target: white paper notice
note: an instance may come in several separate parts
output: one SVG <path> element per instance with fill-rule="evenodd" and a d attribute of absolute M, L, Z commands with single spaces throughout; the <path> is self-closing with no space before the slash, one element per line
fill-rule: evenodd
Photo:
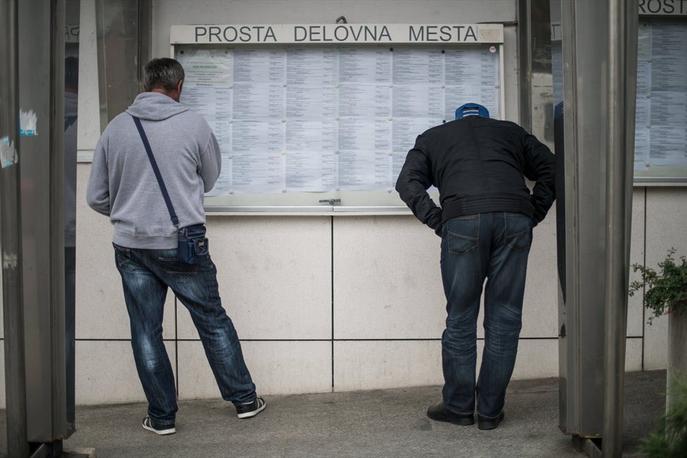
<path fill-rule="evenodd" d="M 276 193 L 285 191 L 284 174 L 284 155 L 280 154 L 274 155 L 275 154 L 254 153 L 238 154 L 235 152 L 231 159 L 232 187 L 232 192 L 239 193 Z"/>
<path fill-rule="evenodd" d="M 339 116 L 353 116 L 371 118 L 390 118 L 392 109 L 392 87 L 372 84 L 341 84 L 339 90 Z"/>
<path fill-rule="evenodd" d="M 383 119 L 379 120 L 373 120 L 362 118 L 341 118 L 339 121 L 339 150 L 362 150 L 383 152 L 387 154 L 391 154 L 391 130 L 392 124 L 390 120 Z"/>
<path fill-rule="evenodd" d="M 373 151 L 341 151 L 339 154 L 339 189 L 344 190 L 350 190 L 391 189 L 392 175 L 391 177 L 392 159 L 391 154 L 380 154 Z"/>
<path fill-rule="evenodd" d="M 336 48 L 295 48 L 287 50 L 287 85 L 299 85 L 307 87 L 320 86 L 335 86 L 338 82 L 338 76 L 339 54 Z"/>
<path fill-rule="evenodd" d="M 392 181 L 395 182 L 405 161 L 408 151 L 413 148 L 417 137 L 429 128 L 442 124 L 442 120 L 434 118 L 394 118 L 392 124 L 393 160 Z"/>
<path fill-rule="evenodd" d="M 261 50 L 254 49 L 250 50 L 234 50 L 234 82 L 255 83 L 285 84 L 286 76 L 286 52 L 282 49 Z"/>
<path fill-rule="evenodd" d="M 687 91 L 687 27 L 683 24 L 665 24 L 661 26 L 654 26 L 651 43 L 652 53 L 651 59 L 652 65 L 652 88 L 656 90 L 677 91 Z"/>
<path fill-rule="evenodd" d="M 441 49 L 429 49 L 395 48 L 393 54 L 393 80 L 394 84 L 406 85 L 410 84 L 433 85 L 442 85 L 444 81 L 444 57 Z"/>
<path fill-rule="evenodd" d="M 320 86 L 288 85 L 286 95 L 286 118 L 291 119 L 314 120 L 328 120 L 335 121 L 338 115 L 338 89 L 334 86 Z"/>
<path fill-rule="evenodd" d="M 285 187 L 284 176 L 285 126 L 282 121 L 274 122 L 234 121 L 232 125 L 232 149 L 231 158 L 232 164 L 231 177 L 232 191 L 237 192 L 282 192 Z"/>
<path fill-rule="evenodd" d="M 222 162 L 221 173 L 216 182 L 214 188 L 209 192 L 205 194 L 208 196 L 220 196 L 229 194 L 232 192 L 231 179 L 232 179 L 231 166 L 232 162 L 231 155 L 222 153 Z"/>
<path fill-rule="evenodd" d="M 416 84 L 414 85 L 398 85 L 393 87 L 393 117 L 418 117 L 442 119 L 444 112 L 444 89 L 440 86 L 433 86 Z"/>
<path fill-rule="evenodd" d="M 251 151 L 280 153 L 284 151 L 285 147 L 285 124 L 281 121 L 270 121 L 266 122 L 256 121 L 233 121 L 232 128 L 232 151 Z"/>
<path fill-rule="evenodd" d="M 687 148 L 687 92 L 677 91 L 653 91 L 651 98 L 651 132 L 650 163 L 658 165 L 676 165 L 685 163 Z"/>
<path fill-rule="evenodd" d="M 337 186 L 338 176 L 337 138 L 338 128 L 336 121 L 321 122 L 317 121 L 289 120 L 286 125 L 286 187 L 287 191 L 314 192 L 321 192 L 334 190 Z"/>
<path fill-rule="evenodd" d="M 450 120 L 454 119 L 454 112 L 459 106 L 470 102 L 483 104 L 489 111 L 490 116 L 496 118 L 499 114 L 499 87 L 498 54 L 478 48 L 446 49 L 445 56 L 445 89 L 446 93 L 445 104 L 445 119 Z"/>
<path fill-rule="evenodd" d="M 240 83 L 236 82 L 234 86 L 233 113 L 234 119 L 251 120 L 265 120 L 269 119 L 282 120 L 285 116 L 285 93 L 283 85 L 270 84 L 264 83 Z"/>
<path fill-rule="evenodd" d="M 392 53 L 389 48 L 341 48 L 339 56 L 339 83 L 374 84 L 392 84 Z"/>
<path fill-rule="evenodd" d="M 286 157 L 286 188 L 287 192 L 322 192 L 335 190 L 337 187 L 338 171 L 338 155 L 334 152 L 323 152 L 320 150 L 300 150 L 298 151 L 288 151 Z"/>
<path fill-rule="evenodd" d="M 233 95 L 232 85 L 233 63 L 233 54 L 225 50 L 207 50 L 189 49 L 178 54 L 178 58 L 185 71 L 185 79 L 181 97 L 181 102 L 200 114 L 206 119 L 216 136 L 222 152 L 228 152 L 231 142 L 230 122 L 232 117 Z"/>
<path fill-rule="evenodd" d="M 210 87 L 219 87 L 230 88 L 232 83 L 233 75 L 233 54 L 230 50 L 211 49 L 207 50 L 201 49 L 188 49 L 180 51 L 177 55 L 177 59 L 182 65 L 184 69 L 185 77 L 184 83 L 191 83 L 197 85 L 204 85 Z"/>
<path fill-rule="evenodd" d="M 650 146 L 651 104 L 651 99 L 648 96 L 644 97 L 638 97 L 636 101 L 635 128 L 635 170 L 645 169 L 650 166 L 649 155 Z"/>
<path fill-rule="evenodd" d="M 391 188 L 392 172 L 392 126 L 390 120 L 373 120 L 362 118 L 341 118 L 339 122 L 339 188 L 344 190 L 387 189 Z"/>
<path fill-rule="evenodd" d="M 485 88 L 479 85 L 466 84 L 458 86 L 447 86 L 445 89 L 445 109 L 444 118 L 448 121 L 455 119 L 455 110 L 459 107 L 466 103 L 477 103 L 487 107 L 491 117 L 497 118 L 499 113 L 498 94 L 498 89 Z"/>
<path fill-rule="evenodd" d="M 337 150 L 338 128 L 336 121 L 332 121 L 288 120 L 286 124 L 286 150 L 291 151 L 305 150 L 328 151 L 334 152 Z"/>

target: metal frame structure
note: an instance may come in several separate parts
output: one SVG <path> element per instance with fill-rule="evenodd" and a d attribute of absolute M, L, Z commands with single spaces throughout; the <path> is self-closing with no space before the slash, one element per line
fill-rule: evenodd
<path fill-rule="evenodd" d="M 629 252 L 632 193 L 637 34 L 637 2 L 616 0 L 562 0 L 562 19 L 564 73 L 565 227 L 566 273 L 566 297 L 559 306 L 561 333 L 560 369 L 561 377 L 561 429 L 573 436 L 575 443 L 591 455 L 622 456 L 623 390 L 627 317 L 627 288 L 629 276 Z"/>
<path fill-rule="evenodd" d="M 61 456 L 63 440 L 73 432 L 73 410 L 68 405 L 68 390 L 65 298 L 64 153 L 65 0 L 3 0 L 0 6 L 5 24 L 2 40 L 6 64 L 2 70 L 2 96 L 6 110 L 0 120 L 1 136 L 7 136 L 18 151 L 13 161 L 3 161 L 0 179 L 2 210 L 2 256 L 5 327 L 5 343 L 8 455 L 12 458 Z"/>
<path fill-rule="evenodd" d="M 29 456 L 29 445 L 27 440 L 26 409 L 26 389 L 24 343 L 24 317 L 21 305 L 23 296 L 22 273 L 23 269 L 22 261 L 20 193 L 21 173 L 20 162 L 3 162 L 0 172 L 0 230 L 2 251 L 5 370 L 6 410 L 7 414 L 7 443 L 10 458 Z M 7 83 L 0 85 L 3 110 L 0 128 L 0 136 L 8 138 L 9 148 L 19 149 L 19 98 L 18 83 L 19 79 L 18 64 L 19 51 L 18 34 L 18 0 L 3 0 L 0 4 L 0 18 L 4 19 L 0 33 L 4 35 L 0 41 L 3 46 L 3 61 L 8 64 L 0 68 L 1 79 Z"/>

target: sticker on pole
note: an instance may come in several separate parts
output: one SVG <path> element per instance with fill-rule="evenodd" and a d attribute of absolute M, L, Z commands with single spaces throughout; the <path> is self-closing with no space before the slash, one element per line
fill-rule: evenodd
<path fill-rule="evenodd" d="M 18 158 L 14 144 L 10 141 L 9 137 L 5 136 L 5 137 L 0 138 L 0 166 L 3 168 L 7 168 L 17 163 Z"/>
<path fill-rule="evenodd" d="M 25 111 L 20 109 L 20 136 L 28 137 L 31 136 L 37 136 L 37 114 L 32 110 Z"/>

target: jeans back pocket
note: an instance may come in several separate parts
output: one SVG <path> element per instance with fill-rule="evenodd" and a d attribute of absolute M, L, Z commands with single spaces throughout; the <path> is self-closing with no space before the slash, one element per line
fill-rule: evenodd
<path fill-rule="evenodd" d="M 463 254 L 471 251 L 477 248 L 479 244 L 480 214 L 463 217 L 453 218 L 446 222 L 444 242 L 450 254 Z"/>

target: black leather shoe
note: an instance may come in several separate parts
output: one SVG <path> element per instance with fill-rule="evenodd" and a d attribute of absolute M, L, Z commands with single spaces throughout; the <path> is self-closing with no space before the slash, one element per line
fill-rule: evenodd
<path fill-rule="evenodd" d="M 432 420 L 450 423 L 463 426 L 474 425 L 474 414 L 459 414 L 452 412 L 445 408 L 444 404 L 442 402 L 429 407 L 427 411 L 427 416 Z"/>
<path fill-rule="evenodd" d="M 500 414 L 495 417 L 486 417 L 478 414 L 478 429 L 483 430 L 491 430 L 497 428 L 504 419 L 504 413 L 503 410 Z"/>

